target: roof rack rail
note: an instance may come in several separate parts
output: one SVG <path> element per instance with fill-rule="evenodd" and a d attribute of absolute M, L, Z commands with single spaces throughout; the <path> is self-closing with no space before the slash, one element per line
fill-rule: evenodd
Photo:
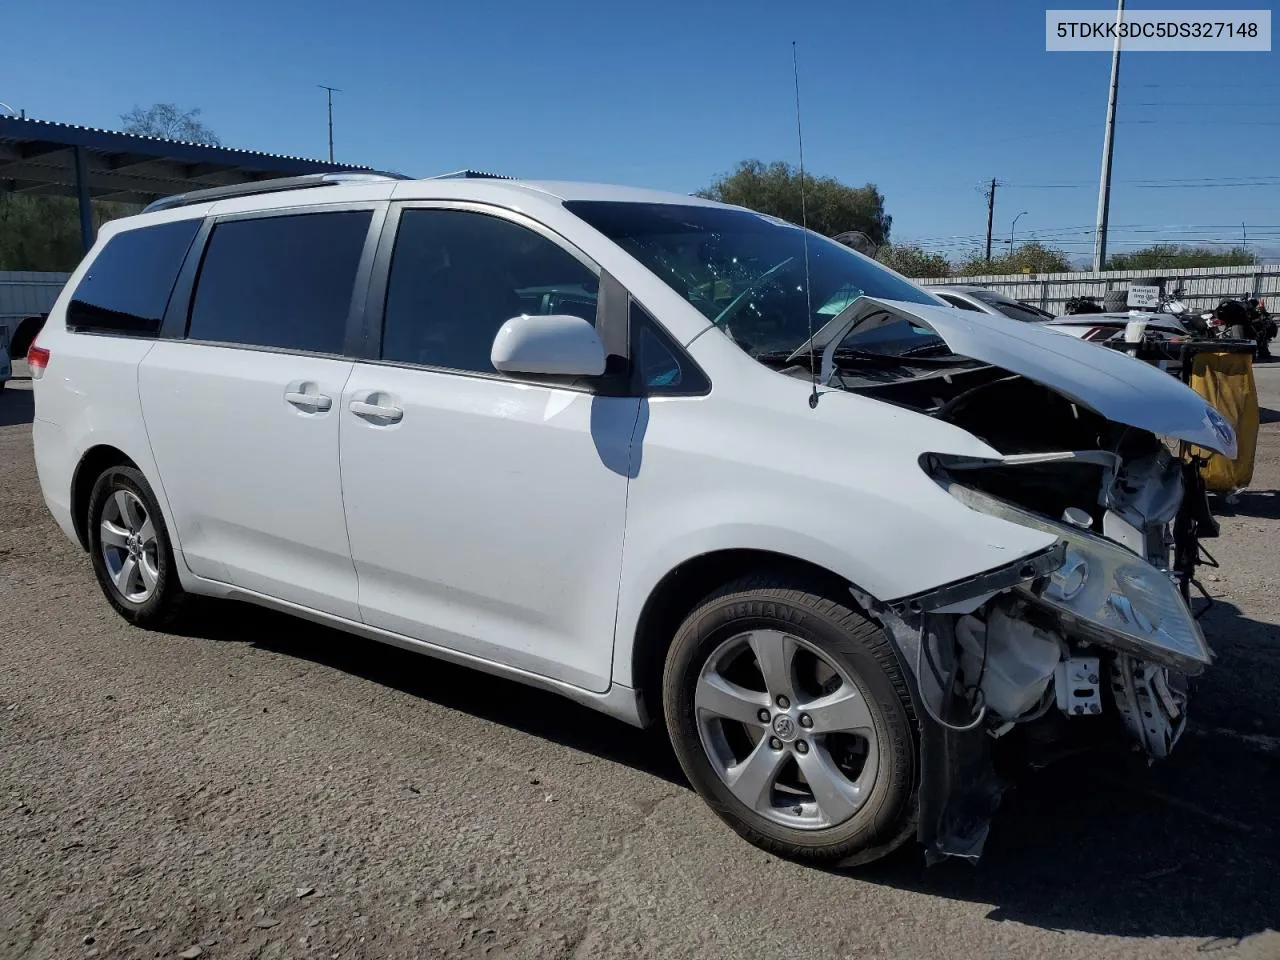
<path fill-rule="evenodd" d="M 468 169 L 462 169 L 425 178 L 429 180 L 444 179 L 502 179 L 513 180 L 517 178 L 496 173 L 479 171 Z"/>
<path fill-rule="evenodd" d="M 200 203 L 260 194 L 369 181 L 402 180 L 413 179 L 405 175 L 376 171 L 351 171 L 313 174 L 255 181 L 239 184 L 201 189 L 158 199 L 144 208 L 143 214 Z"/>

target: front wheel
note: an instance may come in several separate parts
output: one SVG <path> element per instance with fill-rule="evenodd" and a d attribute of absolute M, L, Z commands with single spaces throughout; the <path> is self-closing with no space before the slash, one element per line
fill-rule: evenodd
<path fill-rule="evenodd" d="M 173 554 L 164 520 L 154 494 L 142 473 L 132 466 L 114 466 L 100 474 L 91 492 L 87 514 L 87 525 L 91 562 L 102 590 L 113 607 L 128 621 L 142 627 L 159 627 L 171 621 L 185 598 L 175 567 Z"/>
<path fill-rule="evenodd" d="M 911 835 L 915 821 L 916 746 L 914 724 L 906 682 L 890 643 L 879 625 L 820 588 L 783 576 L 765 575 L 737 581 L 709 596 L 690 613 L 677 633 L 667 657 L 663 683 L 665 721 L 683 771 L 714 811 L 745 839 L 770 852 L 807 862 L 853 864 L 885 857 Z"/>

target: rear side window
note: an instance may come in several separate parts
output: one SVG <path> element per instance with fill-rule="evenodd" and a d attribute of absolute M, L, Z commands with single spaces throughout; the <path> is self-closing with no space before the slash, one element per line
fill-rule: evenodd
<path fill-rule="evenodd" d="M 1012 299 L 989 294 L 977 293 L 975 296 L 992 306 L 1006 316 L 1018 320 L 1029 322 L 1034 322 L 1052 319 L 1052 315 L 1026 304 Z"/>
<path fill-rule="evenodd" d="M 955 307 L 965 310 L 977 312 L 984 312 L 980 308 L 962 299 L 943 293 L 937 295 L 945 301 Z"/>
<path fill-rule="evenodd" d="M 217 224 L 211 234 L 195 286 L 187 337 L 198 340 L 329 354 L 342 354 L 355 279 L 372 216 L 372 210 L 300 214 L 225 221 Z"/>
<path fill-rule="evenodd" d="M 77 287 L 67 310 L 67 326 L 74 330 L 154 336 L 159 330 L 179 269 L 202 222 L 197 218 L 128 230 L 112 237 L 89 266 L 88 271 Z"/>

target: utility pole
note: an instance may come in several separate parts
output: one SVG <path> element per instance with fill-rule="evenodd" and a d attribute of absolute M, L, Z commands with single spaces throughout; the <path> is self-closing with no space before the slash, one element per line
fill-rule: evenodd
<path fill-rule="evenodd" d="M 334 92 L 341 92 L 341 89 L 320 84 L 319 87 L 326 90 L 327 94 L 328 116 L 328 136 L 329 158 L 330 163 L 334 163 L 333 130 L 333 121 L 332 96 Z"/>
<path fill-rule="evenodd" d="M 997 184 L 996 178 L 992 178 L 987 192 L 988 210 L 988 219 L 986 241 L 986 251 L 985 258 L 988 263 L 991 259 L 992 245 L 992 236 L 995 196 Z"/>
<path fill-rule="evenodd" d="M 1118 28 L 1114 45 L 1105 132 L 1098 204 L 1093 265 L 1094 271 L 1102 271 L 1105 265 L 1113 151 L 1115 119 L 1121 46 L 1121 39 Z M 1117 17 L 1117 28 L 1123 22 L 1124 0 L 1118 0 Z"/>

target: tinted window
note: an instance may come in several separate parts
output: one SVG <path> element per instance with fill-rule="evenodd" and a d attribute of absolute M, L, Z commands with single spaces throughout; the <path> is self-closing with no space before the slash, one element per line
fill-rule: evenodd
<path fill-rule="evenodd" d="M 383 359 L 480 372 L 494 372 L 490 359 L 492 343 L 503 322 L 521 314 L 573 314 L 595 323 L 599 279 L 591 270 L 564 249 L 534 231 L 508 221 L 481 214 L 457 211 L 410 209 L 401 215 L 389 276 L 382 344 Z"/>
<path fill-rule="evenodd" d="M 201 224 L 198 218 L 125 231 L 112 237 L 89 267 L 68 307 L 67 323 L 70 328 L 153 335 L 159 330 L 175 280 L 192 241 Z"/>
<path fill-rule="evenodd" d="M 1016 300 L 985 291 L 974 294 L 982 301 L 989 304 L 1006 316 L 1023 321 L 1034 322 L 1052 319 L 1052 315 Z"/>
<path fill-rule="evenodd" d="M 806 251 L 805 234 L 799 227 L 776 218 L 733 208 L 657 203 L 573 201 L 564 206 L 616 242 L 709 319 L 743 349 L 756 356 L 791 351 L 846 305 L 862 294 L 936 306 L 932 296 L 873 261 L 836 242 L 810 232 Z"/>
<path fill-rule="evenodd" d="M 188 336 L 194 339 L 324 353 L 342 353 L 356 274 L 372 215 L 371 211 L 344 211 L 226 221 L 216 225 L 210 237 L 194 293 Z"/>
<path fill-rule="evenodd" d="M 710 388 L 705 376 L 665 333 L 645 310 L 632 300 L 630 316 L 634 378 L 635 389 L 644 394 L 697 394 Z"/>

